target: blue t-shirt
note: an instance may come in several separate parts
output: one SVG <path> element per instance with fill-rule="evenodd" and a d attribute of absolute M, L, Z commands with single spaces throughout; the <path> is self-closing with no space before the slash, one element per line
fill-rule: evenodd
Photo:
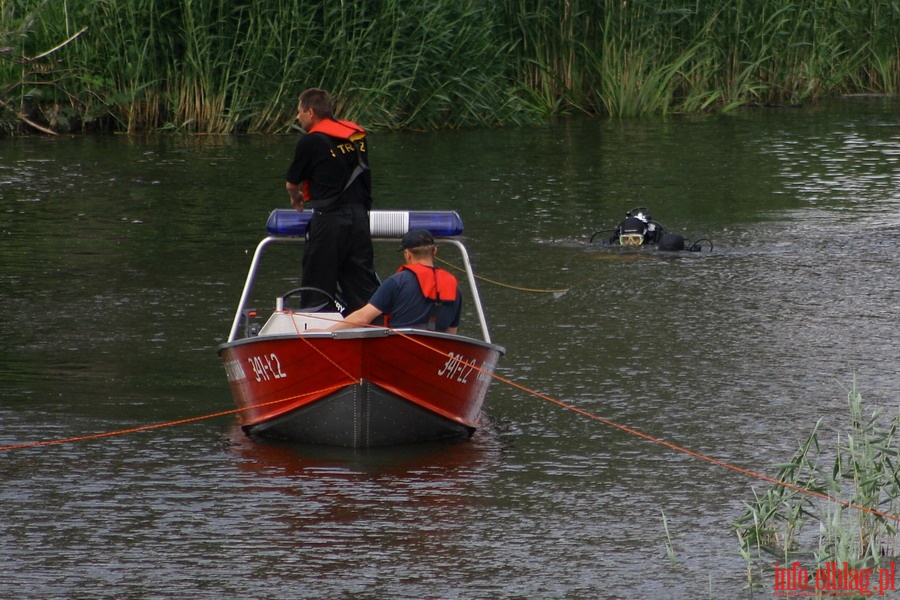
<path fill-rule="evenodd" d="M 409 327 L 426 328 L 434 302 L 425 297 L 420 288 L 416 275 L 411 271 L 404 269 L 385 280 L 369 302 L 383 313 L 390 315 L 389 326 L 393 328 L 405 328 Z M 450 327 L 458 327 L 460 322 L 462 301 L 458 290 L 456 300 L 449 302 L 443 302 L 437 316 L 435 330 L 444 331 Z"/>

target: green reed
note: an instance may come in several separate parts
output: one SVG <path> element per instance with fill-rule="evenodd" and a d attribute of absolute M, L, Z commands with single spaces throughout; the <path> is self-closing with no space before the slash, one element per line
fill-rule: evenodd
<path fill-rule="evenodd" d="M 719 0 L 712 3 L 698 0 L 498 0 L 380 0 L 376 2 L 290 0 L 5 0 L 0 12 L 0 102 L 0 121 L 9 126 L 24 111 L 49 124 L 67 115 L 80 117 L 87 126 L 128 131 L 154 129 L 218 132 L 278 132 L 292 128 L 296 97 L 305 87 L 322 86 L 336 93 L 340 113 L 372 127 L 429 129 L 533 122 L 574 111 L 614 117 L 729 109 L 744 104 L 797 104 L 840 93 L 897 93 L 900 76 L 900 7 L 892 0 Z M 84 28 L 88 30 L 75 41 L 37 63 L 28 60 Z"/>
<path fill-rule="evenodd" d="M 746 505 L 748 510 L 735 521 L 741 553 L 748 565 L 748 580 L 754 586 L 753 569 L 764 555 L 786 564 L 799 558 L 807 558 L 820 567 L 828 563 L 847 564 L 853 568 L 876 568 L 897 555 L 897 523 L 884 515 L 900 515 L 900 441 L 897 436 L 900 425 L 900 412 L 890 416 L 880 409 L 867 411 L 854 382 L 847 395 L 849 421 L 846 428 L 829 447 L 823 448 L 819 438 L 819 423 L 790 460 L 780 466 L 776 478 L 794 486 L 846 500 L 854 505 L 877 511 L 871 512 L 817 499 L 812 496 L 778 484 L 760 493 L 754 490 L 754 500 Z"/>
<path fill-rule="evenodd" d="M 661 511 L 662 521 L 665 537 L 665 541 L 666 553 L 670 563 L 670 567 L 674 568 L 678 566 L 677 556 L 672 535 L 670 531 L 668 520 L 664 511 Z"/>

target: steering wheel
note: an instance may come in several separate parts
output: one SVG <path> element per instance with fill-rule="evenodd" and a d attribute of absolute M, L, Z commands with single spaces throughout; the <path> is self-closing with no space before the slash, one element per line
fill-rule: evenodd
<path fill-rule="evenodd" d="M 281 296 L 282 306 L 284 306 L 287 299 L 293 296 L 302 294 L 304 292 L 316 294 L 323 296 L 326 300 L 320 304 L 309 307 L 302 307 L 302 300 L 301 303 L 301 310 L 305 312 L 330 312 L 329 307 L 333 310 L 339 310 L 340 306 L 337 300 L 329 293 L 319 288 L 306 286 L 293 289 L 287 292 Z"/>

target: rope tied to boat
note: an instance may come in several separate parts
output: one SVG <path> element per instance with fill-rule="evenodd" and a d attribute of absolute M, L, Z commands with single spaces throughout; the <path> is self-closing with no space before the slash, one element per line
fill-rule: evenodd
<path fill-rule="evenodd" d="M 119 430 L 66 438 L 62 438 L 29 443 L 0 446 L 0 451 L 14 450 L 86 441 L 158 429 L 206 420 L 223 416 L 227 416 L 254 409 L 318 394 L 326 394 L 343 388 L 345 384 L 339 384 L 314 391 L 296 395 L 289 398 L 280 399 L 194 417 Z"/>
<path fill-rule="evenodd" d="M 531 288 L 509 284 L 483 277 L 475 274 L 475 278 L 481 281 L 502 287 L 519 291 L 534 293 L 543 293 L 554 294 L 560 296 L 570 291 L 586 282 L 592 280 L 600 275 L 595 274 L 578 281 L 574 284 L 566 288 L 554 289 L 549 289 Z M 463 268 L 440 258 L 435 256 L 435 260 L 449 267 L 461 272 L 466 272 Z"/>
<path fill-rule="evenodd" d="M 291 321 L 297 337 L 304 341 L 307 345 L 348 377 L 350 381 L 354 382 L 357 385 L 362 385 L 363 381 L 355 377 L 315 345 L 305 337 L 302 334 L 296 322 L 293 318 L 293 312 L 288 311 L 291 316 Z M 332 320 L 325 317 L 320 317 L 324 320 Z M 334 319 L 333 322 L 339 322 L 339 319 Z"/>
<path fill-rule="evenodd" d="M 486 371 L 476 365 L 471 365 L 475 370 L 500 382 L 561 407 L 629 434 L 673 450 L 747 476 L 843 506 L 895 521 L 900 523 L 900 516 L 881 511 L 788 482 L 724 461 L 648 434 L 639 430 L 616 422 L 557 399 L 491 372 Z M 444 355 L 442 351 L 402 332 L 397 332 L 424 347 Z"/>
<path fill-rule="evenodd" d="M 900 522 L 900 516 L 881 511 L 772 477 L 687 448 L 651 435 L 580 408 L 518 383 L 472 364 L 471 367 L 480 373 L 495 380 L 543 400 L 634 436 L 675 451 L 749 477 L 786 488 L 807 495 L 896 522 Z M 237 413 L 310 395 L 330 392 L 342 388 L 346 384 L 340 384 L 334 386 L 292 397 L 185 419 L 115 431 L 75 437 L 14 445 L 0 446 L 0 451 L 14 450 L 104 438 L 179 425 Z M 399 334 L 429 350 L 445 356 L 450 354 L 402 331 L 394 331 Z M 377 325 L 369 325 L 366 327 L 385 328 Z"/>

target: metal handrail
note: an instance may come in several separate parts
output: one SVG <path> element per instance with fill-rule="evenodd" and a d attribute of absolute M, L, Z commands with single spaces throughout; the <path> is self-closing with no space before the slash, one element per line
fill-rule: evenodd
<path fill-rule="evenodd" d="M 229 343 L 236 341 L 240 328 L 241 320 L 253 286 L 265 248 L 276 242 L 305 242 L 304 237 L 269 236 L 263 239 L 258 245 L 254 253 L 227 341 Z M 436 238 L 436 242 L 446 242 L 458 248 L 462 256 L 472 298 L 485 342 L 491 343 L 491 340 L 475 277 L 466 248 L 460 241 L 452 238 Z M 384 242 L 396 242 L 396 238 L 373 238 L 373 241 Z"/>

